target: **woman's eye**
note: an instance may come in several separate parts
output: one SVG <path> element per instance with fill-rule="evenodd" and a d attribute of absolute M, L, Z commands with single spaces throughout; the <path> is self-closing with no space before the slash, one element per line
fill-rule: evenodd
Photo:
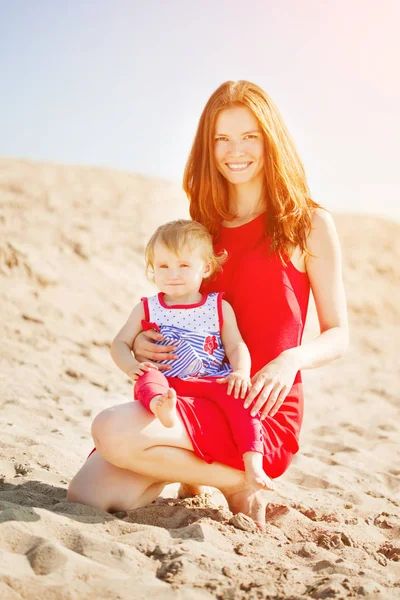
<path fill-rule="evenodd" d="M 249 134 L 245 136 L 245 139 L 256 139 L 257 137 L 257 136 L 253 134 Z"/>
<path fill-rule="evenodd" d="M 225 137 L 219 137 L 215 139 L 216 142 L 225 141 L 227 141 L 227 138 Z"/>

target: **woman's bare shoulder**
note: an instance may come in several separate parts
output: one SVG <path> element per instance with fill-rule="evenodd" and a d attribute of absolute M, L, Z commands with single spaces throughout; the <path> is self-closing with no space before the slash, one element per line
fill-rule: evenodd
<path fill-rule="evenodd" d="M 330 227 L 335 227 L 335 223 L 333 218 L 330 212 L 323 208 L 316 208 L 312 215 L 312 230 L 319 228 L 323 229 Z"/>
<path fill-rule="evenodd" d="M 307 250 L 309 255 L 301 250 L 299 245 L 293 251 L 290 260 L 299 272 L 307 272 L 307 261 L 311 255 L 317 255 L 323 252 L 324 247 L 328 247 L 337 242 L 337 234 L 334 220 L 331 214 L 326 210 L 322 208 L 316 208 L 312 216 L 311 229 L 307 239 Z"/>
<path fill-rule="evenodd" d="M 305 259 L 305 263 L 307 271 L 310 276 L 311 268 L 330 269 L 341 262 L 341 250 L 339 238 L 336 228 L 335 222 L 332 216 L 327 210 L 321 209 L 317 209 L 313 215 L 311 231 L 307 239 L 307 255 Z"/>
<path fill-rule="evenodd" d="M 307 250 L 312 254 L 314 250 L 318 249 L 327 245 L 331 245 L 334 241 L 336 243 L 338 239 L 335 222 L 331 214 L 326 209 L 318 208 L 313 212 L 311 230 L 307 239 Z"/>

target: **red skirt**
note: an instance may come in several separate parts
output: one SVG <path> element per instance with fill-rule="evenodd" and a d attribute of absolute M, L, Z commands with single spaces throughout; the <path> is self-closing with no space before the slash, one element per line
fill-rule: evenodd
<path fill-rule="evenodd" d="M 194 398 L 185 395 L 185 381 L 172 377 L 169 382 L 176 392 L 178 397 L 177 408 L 193 445 L 194 451 L 200 458 L 210 463 L 216 461 L 240 470 L 244 470 L 244 465 L 242 457 L 236 445 L 228 422 L 221 408 L 210 399 L 200 397 Z M 272 417 L 267 416 L 262 422 L 264 455 L 263 462 L 263 468 L 267 475 L 272 478 L 278 477 L 286 471 L 299 447 L 298 440 L 303 417 L 304 403 L 302 388 L 302 383 L 298 382 L 294 385 L 277 413 Z"/>
<path fill-rule="evenodd" d="M 202 397 L 192 397 L 186 395 L 190 381 L 181 380 L 177 378 L 170 378 L 169 383 L 175 390 L 177 394 L 177 408 L 192 443 L 195 454 L 208 463 L 219 462 L 239 470 L 245 470 L 242 456 L 233 438 L 229 424 L 222 409 L 212 400 Z M 272 417 L 267 416 L 262 422 L 263 438 L 263 468 L 268 477 L 275 478 L 280 476 L 286 471 L 299 447 L 298 440 L 303 417 L 304 403 L 302 387 L 302 382 L 294 383 L 290 392 L 277 413 Z M 95 452 L 95 447 L 89 455 Z"/>

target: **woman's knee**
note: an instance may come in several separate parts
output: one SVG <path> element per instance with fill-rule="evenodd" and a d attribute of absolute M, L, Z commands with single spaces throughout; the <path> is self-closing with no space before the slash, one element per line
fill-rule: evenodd
<path fill-rule="evenodd" d="M 91 433 L 96 446 L 97 447 L 101 444 L 105 444 L 109 438 L 113 436 L 113 432 L 115 428 L 116 422 L 115 415 L 112 411 L 112 409 L 107 409 L 96 415 L 92 423 L 91 429 Z"/>
<path fill-rule="evenodd" d="M 108 460 L 113 461 L 112 459 L 116 452 L 127 451 L 131 455 L 138 451 L 143 450 L 144 444 L 143 437 L 141 433 L 144 425 L 141 418 L 141 411 L 144 410 L 140 405 L 139 409 L 135 406 L 120 405 L 105 410 L 98 414 L 93 421 L 91 429 L 92 436 L 96 447 L 101 455 Z"/>

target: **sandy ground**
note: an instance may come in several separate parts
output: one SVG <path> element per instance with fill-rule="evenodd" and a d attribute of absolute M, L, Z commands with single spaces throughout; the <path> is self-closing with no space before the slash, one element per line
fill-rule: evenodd
<path fill-rule="evenodd" d="M 97 411 L 130 398 L 131 384 L 114 365 L 109 355 L 110 342 L 139 296 L 154 290 L 143 275 L 143 247 L 157 223 L 188 215 L 186 201 L 177 185 L 114 171 L 0 159 L 0 266 L 1 344 L 0 555 L 0 599 L 181 599 L 200 600 L 344 598 L 400 598 L 400 407 L 399 378 L 400 330 L 400 224 L 361 215 L 335 216 L 344 251 L 344 269 L 352 332 L 351 348 L 345 357 L 322 369 L 305 372 L 306 412 L 300 450 L 288 472 L 276 482 L 281 495 L 271 494 L 271 505 L 286 505 L 287 514 L 269 523 L 265 534 L 255 532 L 251 520 L 232 517 L 221 495 L 210 488 L 209 494 L 190 500 L 175 500 L 176 486 L 169 486 L 157 504 L 113 516 L 78 504 L 66 504 L 66 487 L 92 447 L 89 424 Z M 317 335 L 316 315 L 311 305 L 305 339 Z"/>

